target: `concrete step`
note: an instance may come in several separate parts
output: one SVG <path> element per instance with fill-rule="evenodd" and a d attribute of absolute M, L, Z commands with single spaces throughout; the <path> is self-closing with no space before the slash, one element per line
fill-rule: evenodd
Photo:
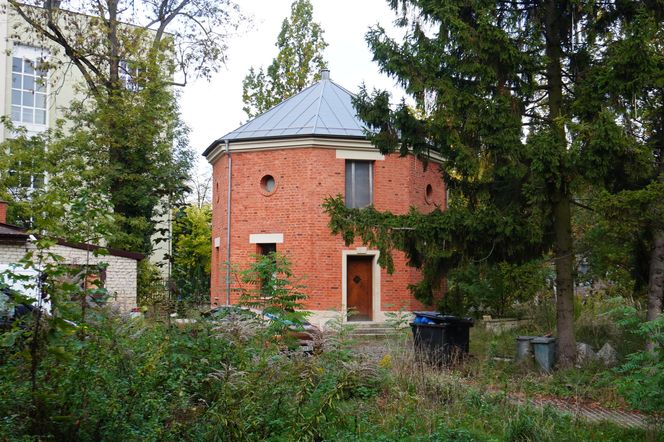
<path fill-rule="evenodd" d="M 384 323 L 375 323 L 361 322 L 355 323 L 349 322 L 345 326 L 352 330 L 351 335 L 358 337 L 384 337 L 392 334 L 395 332 L 394 328 Z"/>
<path fill-rule="evenodd" d="M 378 328 L 374 329 L 361 329 L 353 330 L 351 334 L 360 335 L 375 334 L 379 334 L 384 335 L 391 334 L 395 331 L 393 329 L 381 328 Z"/>

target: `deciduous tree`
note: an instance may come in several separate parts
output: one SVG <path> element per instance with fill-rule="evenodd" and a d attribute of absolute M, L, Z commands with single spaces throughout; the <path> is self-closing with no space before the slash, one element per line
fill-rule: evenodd
<path fill-rule="evenodd" d="M 212 212 L 209 203 L 200 207 L 193 205 L 174 210 L 173 237 L 173 255 L 172 259 L 173 267 L 172 278 L 176 287 L 178 299 L 202 304 L 209 303 L 211 254 L 211 220 Z"/>
<path fill-rule="evenodd" d="M 291 6 L 291 16 L 284 20 L 276 44 L 279 52 L 265 72 L 262 67 L 257 71 L 252 67 L 243 82 L 243 101 L 245 105 L 243 109 L 250 118 L 260 114 L 320 79 L 320 70 L 326 67 L 327 63 L 323 60 L 323 52 L 327 45 L 323 37 L 323 31 L 320 25 L 313 21 L 313 7 L 309 0 L 295 0 Z"/>
<path fill-rule="evenodd" d="M 160 202 L 167 196 L 182 189 L 188 170 L 191 154 L 186 153 L 186 129 L 180 120 L 172 85 L 184 85 L 190 76 L 209 77 L 224 62 L 227 34 L 235 25 L 236 7 L 230 1 L 192 0 L 117 0 L 51 1 L 31 0 L 24 2 L 9 0 L 10 9 L 24 20 L 15 31 L 24 35 L 35 35 L 34 41 L 55 50 L 46 67 L 61 63 L 73 65 L 84 79 L 81 96 L 67 117 L 74 126 L 70 134 L 78 133 L 78 144 L 90 155 L 89 162 L 99 166 L 96 171 L 104 179 L 101 184 L 111 203 L 119 229 L 108 240 L 110 246 L 150 253 L 155 213 Z"/>

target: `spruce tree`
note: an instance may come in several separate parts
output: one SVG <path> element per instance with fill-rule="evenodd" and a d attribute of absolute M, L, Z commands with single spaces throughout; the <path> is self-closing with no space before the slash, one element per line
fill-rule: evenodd
<path fill-rule="evenodd" d="M 392 40 L 381 27 L 372 28 L 366 38 L 381 69 L 398 80 L 415 100 L 416 109 L 403 103 L 392 109 L 388 93 L 362 91 L 356 103 L 359 114 L 375 132 L 368 136 L 381 151 L 426 156 L 432 152 L 442 158 L 443 176 L 453 196 L 449 209 L 422 216 L 414 212 L 400 217 L 374 211 L 349 211 L 336 198 L 326 201 L 326 210 L 332 215 L 331 228 L 349 240 L 358 235 L 384 250 L 394 246 L 405 251 L 412 264 L 423 268 L 424 280 L 414 291 L 422 298 L 428 298 L 445 271 L 464 262 L 502 261 L 521 262 L 549 253 L 555 269 L 557 316 L 557 348 L 560 365 L 567 366 L 573 363 L 576 351 L 573 321 L 574 269 L 575 255 L 571 222 L 572 210 L 577 204 L 574 191 L 581 186 L 617 187 L 629 173 L 628 166 L 643 157 L 641 146 L 632 144 L 620 117 L 607 105 L 588 111 L 588 98 L 600 103 L 606 99 L 594 92 L 595 80 L 591 74 L 605 63 L 605 46 L 622 37 L 611 30 L 622 25 L 626 13 L 613 3 L 542 0 L 506 1 L 467 1 L 404 0 L 388 2 L 401 16 L 398 24 L 408 31 L 403 42 Z"/>

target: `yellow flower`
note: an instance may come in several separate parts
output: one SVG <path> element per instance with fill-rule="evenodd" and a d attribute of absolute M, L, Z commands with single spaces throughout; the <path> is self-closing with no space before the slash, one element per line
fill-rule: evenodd
<path fill-rule="evenodd" d="M 382 368 L 387 369 L 391 368 L 392 364 L 392 358 L 390 354 L 386 354 L 379 362 L 378 365 Z"/>

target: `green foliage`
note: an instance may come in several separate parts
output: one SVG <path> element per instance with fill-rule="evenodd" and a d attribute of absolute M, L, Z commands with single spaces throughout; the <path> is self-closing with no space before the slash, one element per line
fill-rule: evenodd
<path fill-rule="evenodd" d="M 276 252 L 272 252 L 268 254 L 256 256 L 256 262 L 252 263 L 248 268 L 240 272 L 240 281 L 243 285 L 238 288 L 240 295 L 240 301 L 242 305 L 261 310 L 263 314 L 274 315 L 282 321 L 292 322 L 296 325 L 301 325 L 309 312 L 302 311 L 302 302 L 307 296 L 301 291 L 305 288 L 295 277 L 291 269 L 291 263 L 287 256 Z"/>
<path fill-rule="evenodd" d="M 178 300 L 199 304 L 209 303 L 211 254 L 211 220 L 212 212 L 210 204 L 206 204 L 201 207 L 191 205 L 174 211 L 173 231 L 172 276 L 176 291 L 175 295 Z"/>
<path fill-rule="evenodd" d="M 103 238 L 109 246 L 149 254 L 152 248 L 151 239 L 162 202 L 182 193 L 192 156 L 186 141 L 186 131 L 181 122 L 173 93 L 168 89 L 154 61 L 143 67 L 154 74 L 137 80 L 140 90 L 119 90 L 112 98 L 73 101 L 67 115 L 69 123 L 66 131 L 64 120 L 56 128 L 37 135 L 28 135 L 25 130 L 15 128 L 5 119 L 8 130 L 17 131 L 17 136 L 4 142 L 0 154 L 0 163 L 5 172 L 0 175 L 0 195 L 11 202 L 10 222 L 29 227 L 37 224 L 52 235 L 83 241 L 98 242 Z M 79 238 L 79 228 L 83 223 L 88 227 L 85 231 L 89 238 Z M 73 200 L 85 205 L 84 212 L 69 203 Z M 47 185 L 42 182 L 44 175 L 48 177 Z"/>
<path fill-rule="evenodd" d="M 16 135 L 2 143 L 0 155 L 0 198 L 10 202 L 7 218 L 8 223 L 31 228 L 34 233 L 47 233 L 53 236 L 67 239 L 74 242 L 86 242 L 97 244 L 115 232 L 115 224 L 112 217 L 112 210 L 105 191 L 87 153 L 78 149 L 76 137 L 66 136 L 62 130 L 63 121 L 55 127 L 39 134 L 28 134 L 25 128 L 16 127 L 6 118 L 2 118 L 7 130 Z M 48 185 L 43 179 L 48 176 Z"/>
<path fill-rule="evenodd" d="M 228 318 L 223 322 L 204 318 L 180 328 L 169 328 L 164 324 L 116 317 L 100 310 L 76 327 L 52 324 L 39 335 L 48 338 L 37 373 L 38 389 L 32 390 L 29 377 L 30 355 L 25 350 L 26 340 L 17 339 L 11 344 L 3 330 L 0 351 L 0 431 L 6 439 L 109 440 L 328 440 L 370 441 L 581 440 L 622 441 L 643 439 L 643 431 L 619 429 L 608 423 L 588 424 L 548 409 L 543 411 L 515 405 L 504 396 L 469 387 L 454 375 L 407 364 L 395 355 L 393 368 L 387 370 L 353 351 L 340 353 L 336 348 L 313 357 L 285 356 L 270 342 L 271 331 L 253 327 L 252 333 L 237 333 L 247 327 L 247 321 Z"/>
<path fill-rule="evenodd" d="M 138 263 L 137 270 L 137 305 L 143 307 L 159 305 L 165 306 L 169 303 L 170 299 L 167 287 L 165 287 L 162 274 L 159 268 L 148 260 L 144 259 Z"/>
<path fill-rule="evenodd" d="M 187 143 L 187 130 L 180 118 L 174 93 L 169 87 L 158 60 L 147 60 L 139 67 L 146 72 L 145 76 L 136 79 L 139 90 L 124 89 L 110 92 L 103 98 L 94 100 L 91 105 L 82 102 L 72 107 L 73 113 L 67 118 L 75 123 L 68 138 L 77 143 L 72 145 L 93 160 L 100 187 L 108 192 L 108 198 L 113 208 L 117 232 L 108 238 L 108 246 L 150 254 L 152 248 L 151 239 L 161 207 L 168 204 L 183 193 L 187 175 L 192 161 L 192 153 Z"/>
<path fill-rule="evenodd" d="M 432 152 L 442 159 L 442 175 L 450 191 L 451 207 L 443 214 L 394 216 L 369 210 L 367 215 L 343 210 L 336 201 L 327 200 L 326 210 L 332 216 L 331 228 L 348 242 L 353 236 L 381 249 L 382 264 L 391 260 L 382 256 L 391 246 L 404 251 L 413 264 L 423 269 L 424 280 L 415 291 L 423 300 L 447 270 L 469 261 L 522 263 L 551 254 L 555 264 L 558 307 L 558 351 L 563 364 L 571 364 L 575 349 L 571 315 L 574 289 L 574 244 L 571 225 L 575 192 L 588 186 L 615 191 L 628 188 L 651 170 L 658 158 L 636 122 L 623 108 L 627 100 L 624 85 L 631 84 L 632 97 L 658 97 L 660 93 L 640 80 L 661 78 L 661 33 L 663 18 L 654 4 L 639 2 L 602 4 L 579 2 L 444 1 L 389 1 L 390 6 L 401 18 L 396 22 L 405 32 L 405 38 L 394 39 L 377 25 L 365 37 L 381 69 L 400 83 L 416 102 L 414 108 L 404 101 L 393 107 L 388 92 L 362 89 L 355 102 L 359 116 L 368 124 L 370 141 L 383 153 L 412 154 L 426 159 Z M 631 70 L 623 57 L 641 57 L 658 65 L 652 78 Z M 619 49 L 631 33 L 638 33 L 646 50 L 644 56 L 632 46 L 629 53 Z M 653 125 L 652 135 L 663 133 Z M 413 230 L 395 233 L 397 227 Z"/>
<path fill-rule="evenodd" d="M 91 189 L 112 209 L 114 229 L 104 232 L 104 238 L 109 246 L 150 254 L 156 219 L 183 194 L 193 155 L 186 141 L 187 130 L 180 118 L 173 86 L 176 73 L 182 74 L 186 83 L 187 73 L 206 78 L 224 61 L 226 30 L 233 27 L 234 5 L 227 1 L 182 1 L 176 6 L 165 0 L 156 2 L 112 0 L 102 4 L 90 1 L 53 3 L 34 0 L 26 2 L 9 1 L 11 9 L 23 18 L 14 32 L 35 35 L 52 43 L 54 52 L 61 56 L 50 57 L 47 68 L 54 70 L 53 81 L 61 81 L 60 74 L 70 68 L 78 69 L 84 82 L 77 86 L 77 99 L 71 103 L 65 116 L 67 123 L 48 133 L 48 155 L 53 161 L 42 162 L 34 177 L 49 176 L 48 191 L 68 194 L 83 188 Z M 7 194 L 13 185 L 0 185 L 0 193 Z M 49 178 L 59 174 L 63 180 L 58 183 Z M 34 146 L 24 143 L 26 152 L 35 150 Z M 21 212 L 22 219 L 31 219 L 31 214 Z M 57 210 L 64 213 L 66 206 L 64 202 Z M 11 200 L 26 201 L 24 195 Z"/>
<path fill-rule="evenodd" d="M 547 281 L 552 278 L 552 269 L 540 261 L 533 261 L 518 265 L 508 263 L 503 261 L 495 264 L 477 263 L 468 263 L 453 270 L 448 275 L 448 293 L 441 301 L 441 307 L 443 311 L 464 314 L 470 311 L 477 315 L 486 314 L 498 316 L 508 316 L 516 314 L 513 309 L 515 305 L 533 300 L 536 295 L 541 293 L 547 289 Z"/>
<path fill-rule="evenodd" d="M 323 58 L 323 52 L 327 45 L 323 38 L 323 31 L 319 24 L 313 21 L 313 6 L 309 0 L 296 0 L 292 3 L 290 17 L 284 20 L 276 44 L 279 51 L 277 56 L 270 65 L 265 73 L 262 67 L 257 71 L 252 67 L 243 82 L 243 101 L 245 105 L 243 109 L 250 118 L 255 117 L 300 91 L 314 82 L 320 80 L 320 70 L 326 67 L 326 63 Z"/>
<path fill-rule="evenodd" d="M 442 279 L 450 275 L 451 269 L 462 268 L 467 263 L 484 263 L 491 266 L 504 262 L 525 264 L 542 255 L 541 244 L 533 240 L 531 226 L 515 213 L 503 214 L 494 207 L 486 206 L 470 209 L 463 201 L 453 200 L 445 211 L 436 210 L 428 214 L 422 214 L 413 209 L 404 215 L 395 215 L 389 212 L 379 212 L 371 207 L 363 209 L 348 209 L 342 196 L 325 199 L 323 207 L 330 216 L 330 226 L 332 233 L 342 235 L 346 244 L 350 244 L 358 237 L 363 243 L 380 250 L 379 264 L 391 272 L 395 271 L 391 252 L 395 249 L 405 252 L 409 265 L 422 269 L 422 281 L 410 288 L 418 300 L 431 304 L 439 291 Z M 541 283 L 542 275 L 536 275 L 531 264 L 522 270 L 502 264 L 506 270 L 523 273 L 522 281 L 528 280 L 528 288 L 523 290 L 532 292 L 534 286 Z M 455 311 L 465 309 L 463 305 L 450 306 Z M 462 269 L 458 275 L 460 280 L 469 281 L 461 275 Z M 527 274 L 533 275 L 530 281 Z M 517 291 L 522 289 L 509 287 Z"/>
<path fill-rule="evenodd" d="M 664 357 L 663 353 L 664 339 L 664 316 L 660 315 L 657 319 L 645 322 L 637 310 L 633 307 L 624 307 L 614 312 L 619 318 L 618 322 L 626 331 L 644 339 L 654 342 L 655 346 L 652 352 L 643 350 L 627 355 L 625 362 L 615 370 L 622 375 L 617 382 L 619 391 L 624 395 L 631 406 L 642 411 L 660 413 L 664 410 L 664 399 L 660 393 L 664 387 Z"/>

